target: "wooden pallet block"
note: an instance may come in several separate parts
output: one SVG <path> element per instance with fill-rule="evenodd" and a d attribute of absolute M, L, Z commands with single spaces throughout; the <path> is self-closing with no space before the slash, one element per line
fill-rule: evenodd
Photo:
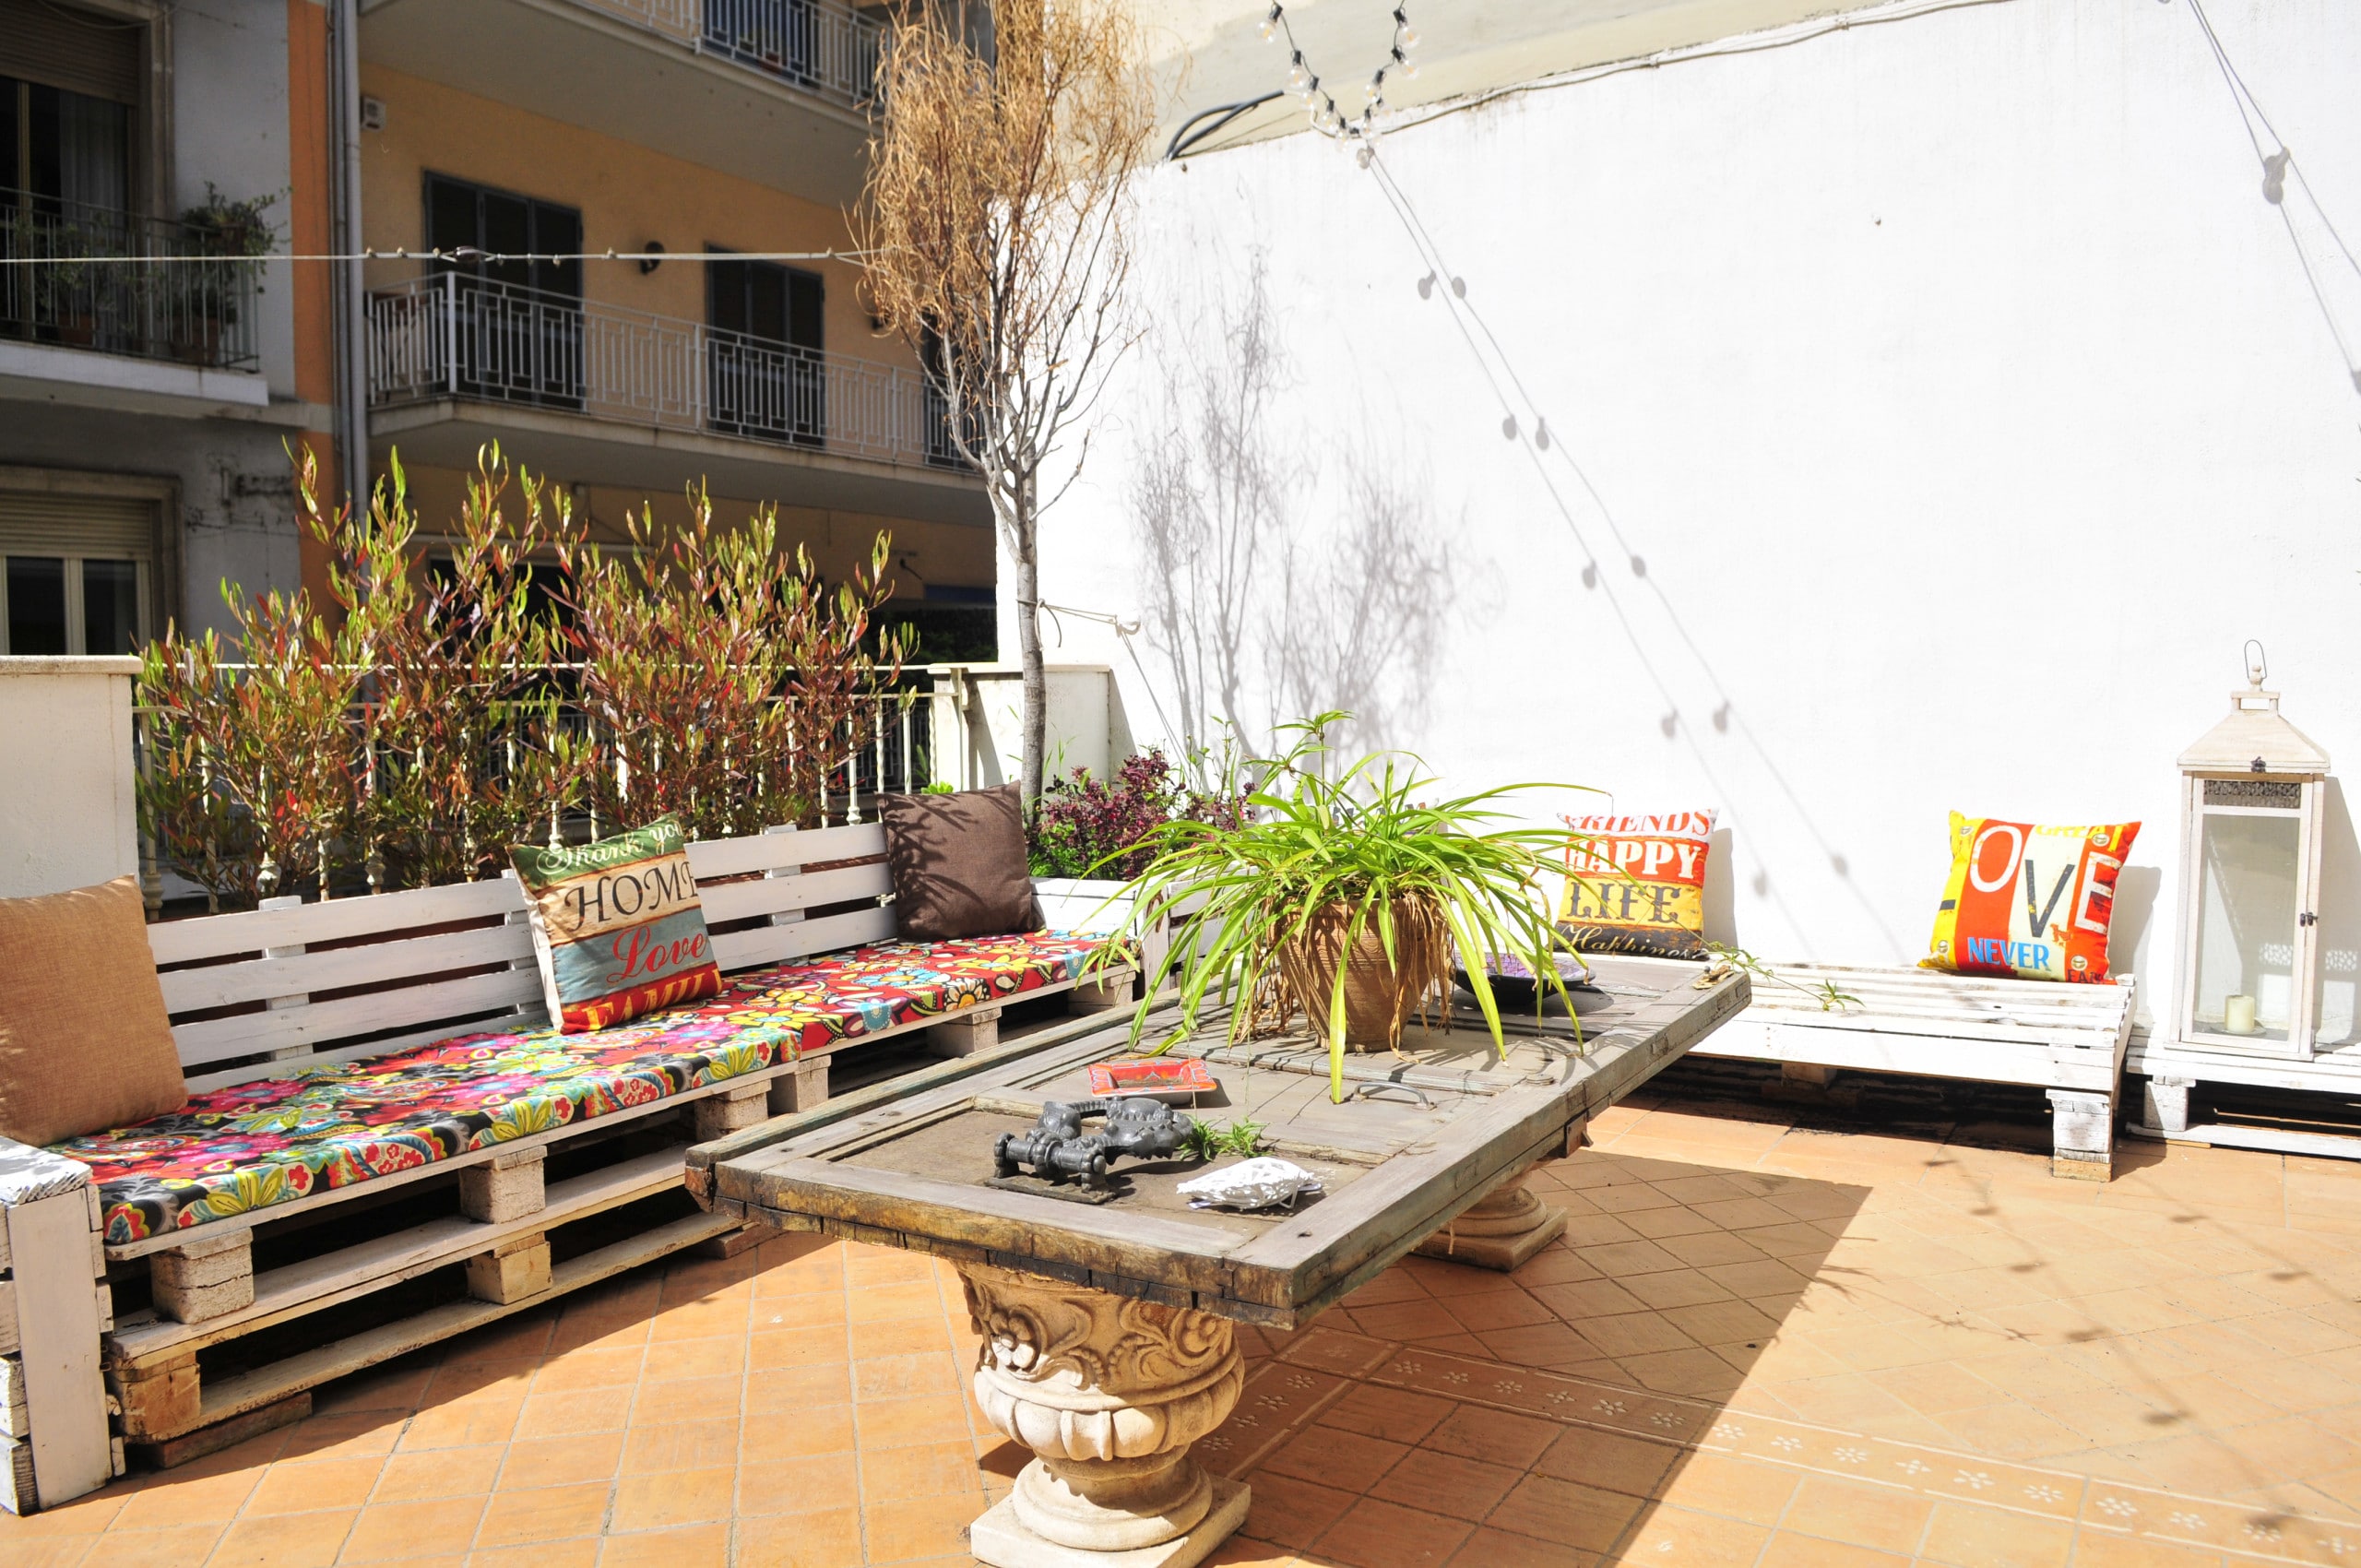
<path fill-rule="evenodd" d="M 501 1304 L 513 1304 L 547 1292 L 552 1283 L 552 1252 L 546 1234 L 538 1232 L 510 1239 L 489 1252 L 466 1259 L 469 1292 L 477 1299 Z"/>
<path fill-rule="evenodd" d="M 937 1056 L 959 1058 L 992 1050 L 998 1043 L 999 1024 L 1003 1013 L 1000 1006 L 979 1006 L 951 1016 L 929 1026 L 925 1031 L 927 1050 Z"/>
<path fill-rule="evenodd" d="M 544 1175 L 547 1150 L 544 1146 L 506 1151 L 485 1162 L 459 1171 L 459 1208 L 466 1217 L 481 1223 L 501 1223 L 541 1211 L 546 1206 Z"/>
<path fill-rule="evenodd" d="M 246 1227 L 223 1227 L 219 1234 L 208 1233 L 148 1255 L 151 1299 L 160 1313 L 177 1321 L 194 1323 L 222 1316 L 251 1304 L 254 1298 L 253 1230 Z"/>

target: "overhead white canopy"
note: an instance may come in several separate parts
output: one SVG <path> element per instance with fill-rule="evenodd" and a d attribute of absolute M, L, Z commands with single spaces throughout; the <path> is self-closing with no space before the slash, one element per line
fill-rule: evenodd
<path fill-rule="evenodd" d="M 1395 71 L 1386 78 L 1386 101 L 1397 110 L 1477 94 L 1562 73 L 1876 6 L 1840 0 L 1288 0 L 1285 14 L 1307 62 L 1347 116 L 1364 107 L 1363 87 L 1391 47 L 1394 5 L 1400 2 L 1419 37 L 1415 79 Z M 1270 0 L 1134 0 L 1151 57 L 1169 105 L 1158 145 L 1197 113 L 1286 88 L 1290 64 L 1285 36 L 1266 43 L 1259 34 Z M 1291 95 L 1247 113 L 1204 146 L 1227 145 L 1308 129 L 1308 113 Z"/>

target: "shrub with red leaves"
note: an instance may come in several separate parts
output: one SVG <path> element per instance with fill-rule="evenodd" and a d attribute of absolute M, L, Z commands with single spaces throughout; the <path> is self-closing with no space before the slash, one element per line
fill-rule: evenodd
<path fill-rule="evenodd" d="M 1081 766 L 1050 784 L 1038 803 L 1030 832 L 1032 869 L 1036 875 L 1130 879 L 1146 866 L 1154 851 L 1149 838 L 1167 822 L 1187 819 L 1234 828 L 1243 820 L 1245 791 L 1204 792 L 1189 788 L 1181 772 L 1157 748 L 1125 758 L 1110 780 L 1094 778 Z"/>

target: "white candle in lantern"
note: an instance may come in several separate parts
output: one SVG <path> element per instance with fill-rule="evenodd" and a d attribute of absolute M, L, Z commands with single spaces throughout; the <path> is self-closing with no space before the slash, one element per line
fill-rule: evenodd
<path fill-rule="evenodd" d="M 2225 1031 L 2231 1034 L 2248 1035 L 2256 1033 L 2258 1028 L 2258 1011 L 2256 999 L 2252 995 L 2234 994 L 2226 997 L 2225 1003 Z"/>

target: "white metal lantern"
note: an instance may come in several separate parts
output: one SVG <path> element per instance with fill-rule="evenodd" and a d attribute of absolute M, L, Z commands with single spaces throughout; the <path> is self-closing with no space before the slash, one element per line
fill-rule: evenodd
<path fill-rule="evenodd" d="M 2233 694 L 2233 711 L 2178 758 L 2184 790 L 2177 1039 L 2186 1046 L 2306 1059 L 2312 1056 L 2319 995 L 2317 917 L 2326 753 L 2279 714 L 2279 694 L 2262 689 L 2266 671 L 2259 647 L 2249 644 L 2248 689 Z"/>

